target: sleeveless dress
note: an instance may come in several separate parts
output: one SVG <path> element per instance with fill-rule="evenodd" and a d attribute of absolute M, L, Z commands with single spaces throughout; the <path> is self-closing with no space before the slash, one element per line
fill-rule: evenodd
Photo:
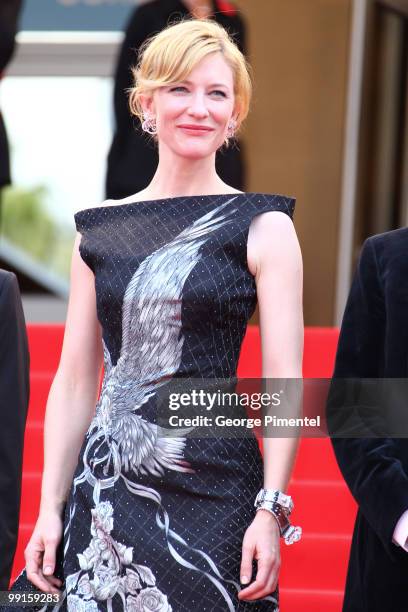
<path fill-rule="evenodd" d="M 257 304 L 256 283 L 247 266 L 247 238 L 252 217 L 271 210 L 293 216 L 295 199 L 281 195 L 257 193 L 227 194 L 178 197 L 88 208 L 75 213 L 76 228 L 81 234 L 80 255 L 94 273 L 98 316 L 103 332 L 104 375 L 94 417 L 84 439 L 64 515 L 64 535 L 58 549 L 56 576 L 64 580 L 62 601 L 56 606 L 32 606 L 31 610 L 170 612 L 278 611 L 278 587 L 274 593 L 255 601 L 238 600 L 243 535 L 255 516 L 254 499 L 263 484 L 263 461 L 255 435 L 238 438 L 219 437 L 158 436 L 155 407 L 155 400 L 161 389 L 176 379 L 234 379 L 246 326 Z M 36 590 L 23 571 L 12 586 L 12 590 Z M 256 575 L 257 561 L 253 561 L 252 582 Z"/>

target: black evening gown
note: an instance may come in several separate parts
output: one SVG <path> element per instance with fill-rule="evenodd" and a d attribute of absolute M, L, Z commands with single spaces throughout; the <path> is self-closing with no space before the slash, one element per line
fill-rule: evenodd
<path fill-rule="evenodd" d="M 64 516 L 64 536 L 58 550 L 57 575 L 64 580 L 63 599 L 54 610 L 90 611 L 177 612 L 278 611 L 278 591 L 254 601 L 239 601 L 242 538 L 254 515 L 254 498 L 263 484 L 263 460 L 254 434 L 243 437 L 157 436 L 155 400 L 160 390 L 175 379 L 233 379 L 248 321 L 257 303 L 255 279 L 247 268 L 247 236 L 253 216 L 271 210 L 293 216 L 295 199 L 281 195 L 257 193 L 227 194 L 179 197 L 104 206 L 82 210 L 75 214 L 76 227 L 81 234 L 80 254 L 95 275 L 98 318 L 103 329 L 104 377 L 95 415 L 83 442 Z M 12 590 L 32 590 L 24 569 L 13 585 Z M 257 573 L 254 560 L 252 581 Z"/>

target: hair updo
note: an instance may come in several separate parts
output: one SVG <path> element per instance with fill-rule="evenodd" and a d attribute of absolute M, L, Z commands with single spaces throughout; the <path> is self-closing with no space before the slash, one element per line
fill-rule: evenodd
<path fill-rule="evenodd" d="M 143 120 L 143 111 L 140 102 L 140 95 L 153 92 L 157 88 L 167 86 L 175 82 L 184 80 L 200 61 L 210 53 L 221 52 L 231 69 L 233 74 L 235 105 L 237 120 L 237 132 L 248 113 L 252 93 L 251 72 L 251 67 L 227 31 L 220 25 L 212 19 L 200 19 L 188 18 L 169 25 L 158 33 L 146 39 L 141 45 L 137 65 L 132 68 L 134 86 L 128 90 L 129 96 L 129 107 L 132 114 Z"/>

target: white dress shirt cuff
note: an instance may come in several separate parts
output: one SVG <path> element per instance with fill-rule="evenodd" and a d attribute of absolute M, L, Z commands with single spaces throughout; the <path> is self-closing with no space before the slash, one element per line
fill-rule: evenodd
<path fill-rule="evenodd" d="M 402 515 L 398 521 L 393 533 L 393 543 L 401 547 L 408 552 L 408 509 Z"/>

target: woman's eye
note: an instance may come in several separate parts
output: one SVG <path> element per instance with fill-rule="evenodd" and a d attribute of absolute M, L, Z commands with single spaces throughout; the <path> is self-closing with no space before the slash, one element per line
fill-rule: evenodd
<path fill-rule="evenodd" d="M 186 90 L 186 87 L 182 86 L 178 86 L 174 87 L 170 90 L 171 92 L 179 90 Z M 214 93 L 221 94 L 222 97 L 226 97 L 226 93 L 220 90 L 213 90 L 213 91 L 209 93 Z"/>

